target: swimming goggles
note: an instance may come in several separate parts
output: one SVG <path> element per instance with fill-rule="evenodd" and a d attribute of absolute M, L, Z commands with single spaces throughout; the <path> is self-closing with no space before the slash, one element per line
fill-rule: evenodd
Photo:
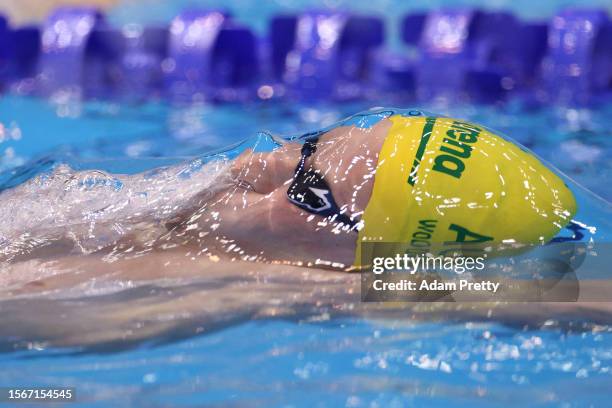
<path fill-rule="evenodd" d="M 314 154 L 317 148 L 317 144 L 319 139 L 319 134 L 306 140 L 302 147 L 300 160 L 295 170 L 293 180 L 287 191 L 287 196 L 290 202 L 309 213 L 324 217 L 328 217 L 333 221 L 341 223 L 350 226 L 352 229 L 359 221 L 350 217 L 340 209 L 332 195 L 330 187 L 318 170 L 311 167 L 306 168 L 305 165 L 307 158 Z"/>

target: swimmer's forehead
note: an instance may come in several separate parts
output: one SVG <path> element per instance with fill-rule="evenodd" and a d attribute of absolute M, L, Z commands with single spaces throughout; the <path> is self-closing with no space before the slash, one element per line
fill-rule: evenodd
<path fill-rule="evenodd" d="M 341 121 L 332 127 L 343 126 L 353 126 L 361 128 L 370 128 L 382 121 L 392 116 L 397 115 L 407 117 L 434 116 L 440 116 L 416 109 L 407 109 L 385 108 L 378 108 L 358 113 L 347 118 Z"/>
<path fill-rule="evenodd" d="M 418 109 L 381 108 L 374 108 L 369 110 L 358 113 L 337 122 L 327 127 L 295 137 L 288 139 L 293 140 L 307 140 L 319 137 L 335 129 L 343 127 L 355 127 L 363 129 L 371 129 L 376 125 L 392 116 L 397 115 L 408 117 L 415 117 L 430 116 L 441 117 L 441 115 L 438 115 Z"/>

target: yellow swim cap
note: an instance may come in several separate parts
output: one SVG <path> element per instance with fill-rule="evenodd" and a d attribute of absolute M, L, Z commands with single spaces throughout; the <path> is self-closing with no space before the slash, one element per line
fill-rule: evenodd
<path fill-rule="evenodd" d="M 425 253 L 430 252 L 438 254 L 472 244 L 491 245 L 513 242 L 524 244 L 546 243 L 568 223 L 577 210 L 573 194 L 561 179 L 530 153 L 510 142 L 476 125 L 455 119 L 434 117 L 407 117 L 395 115 L 389 118 L 392 125 L 379 155 L 372 195 L 363 216 L 364 225 L 359 233 L 355 265 L 361 265 L 362 242 L 380 242 L 401 243 L 402 252 Z"/>

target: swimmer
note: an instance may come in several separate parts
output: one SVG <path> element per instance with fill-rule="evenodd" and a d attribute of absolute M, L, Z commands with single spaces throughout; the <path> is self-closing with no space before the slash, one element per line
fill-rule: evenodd
<path fill-rule="evenodd" d="M 268 152 L 248 149 L 233 160 L 222 154 L 199 161 L 135 175 L 112 175 L 97 171 L 76 172 L 64 165 L 0 194 L 0 216 L 7 221 L 0 228 L 0 260 L 10 261 L 96 253 L 112 259 L 181 247 L 193 257 L 212 257 L 323 266 L 347 270 L 360 266 L 362 242 L 395 242 L 423 252 L 432 245 L 499 244 L 513 242 L 528 245 L 546 244 L 571 222 L 578 208 L 573 193 L 562 180 L 531 153 L 479 125 L 460 120 L 429 115 L 417 110 L 379 109 L 352 116 L 333 127 L 288 141 L 274 139 L 277 147 Z"/>
<path fill-rule="evenodd" d="M 588 281 L 594 295 L 576 303 L 543 303 L 466 302 L 457 297 L 457 303 L 359 303 L 361 275 L 341 272 L 359 267 L 362 242 L 375 241 L 399 242 L 423 250 L 423 243 L 499 244 L 509 240 L 534 246 L 565 239 L 607 239 L 610 205 L 578 200 L 561 179 L 530 153 L 482 127 L 459 120 L 437 117 L 413 110 L 380 109 L 356 115 L 322 131 L 287 141 L 263 136 L 235 158 L 231 151 L 134 175 L 114 175 L 99 171 L 77 171 L 63 164 L 0 193 L 0 309 L 0 326 L 10 328 L 9 342 L 43 342 L 50 346 L 74 346 L 148 342 L 153 338 L 187 336 L 254 319 L 272 317 L 307 321 L 350 315 L 402 319 L 455 318 L 536 325 L 587 319 L 596 324 L 612 323 L 612 303 L 588 301 L 605 298 L 611 291 L 608 278 Z M 574 220 L 574 213 L 585 216 L 583 204 L 597 215 L 598 230 Z M 75 296 L 79 303 L 63 301 Z M 581 282 L 581 296 L 587 287 Z"/>

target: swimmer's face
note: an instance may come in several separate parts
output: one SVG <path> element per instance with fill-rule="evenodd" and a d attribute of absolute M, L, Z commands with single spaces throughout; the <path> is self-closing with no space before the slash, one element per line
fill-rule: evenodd
<path fill-rule="evenodd" d="M 354 258 L 357 234 L 355 230 L 342 229 L 339 225 L 325 218 L 300 209 L 288 200 L 287 191 L 300 158 L 301 144 L 288 143 L 270 153 L 257 153 L 247 150 L 235 160 L 231 172 L 236 185 L 218 196 L 207 205 L 207 210 L 199 219 L 197 228 L 190 227 L 194 232 L 205 237 L 208 245 L 212 243 L 222 252 L 236 254 L 255 256 L 259 259 L 308 263 L 329 263 L 351 265 Z M 352 214 L 359 214 L 363 212 L 371 194 L 373 179 L 377 158 L 388 124 L 384 121 L 370 129 L 359 129 L 351 127 L 341 127 L 334 129 L 321 137 L 315 154 L 309 160 L 308 164 L 321 172 L 327 182 L 338 205 Z"/>

